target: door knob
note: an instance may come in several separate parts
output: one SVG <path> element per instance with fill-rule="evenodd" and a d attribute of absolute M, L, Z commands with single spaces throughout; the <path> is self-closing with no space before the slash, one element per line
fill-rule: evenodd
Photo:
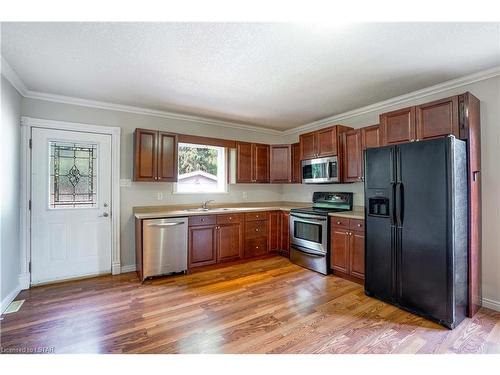
<path fill-rule="evenodd" d="M 101 217 L 107 217 L 110 215 L 106 212 L 105 212 L 101 215 L 99 216 Z"/>

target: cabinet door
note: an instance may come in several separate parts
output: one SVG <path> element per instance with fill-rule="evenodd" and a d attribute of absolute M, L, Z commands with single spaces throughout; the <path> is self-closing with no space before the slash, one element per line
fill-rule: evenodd
<path fill-rule="evenodd" d="M 292 156 L 291 145 L 274 145 L 270 147 L 270 183 L 288 183 L 292 181 Z"/>
<path fill-rule="evenodd" d="M 352 130 L 342 133 L 343 145 L 343 156 L 344 160 L 343 177 L 343 182 L 359 182 L 361 179 L 361 160 L 362 156 L 361 141 L 361 132 L 358 128 L 357 130 Z"/>
<path fill-rule="evenodd" d="M 177 135 L 171 133 L 159 132 L 158 135 L 157 159 L 158 161 L 158 179 L 156 180 L 167 182 L 173 182 L 177 181 Z"/>
<path fill-rule="evenodd" d="M 242 233 L 241 226 L 238 222 L 238 224 L 226 224 L 217 226 L 217 261 L 224 261 L 238 259 L 242 257 Z"/>
<path fill-rule="evenodd" d="M 427 103 L 416 107 L 416 119 L 417 123 L 416 130 L 416 136 L 417 140 L 422 140 L 444 136 L 451 134 L 459 138 L 458 107 L 458 96 L 453 96 L 453 97 Z"/>
<path fill-rule="evenodd" d="M 280 245 L 281 245 L 280 241 L 281 237 L 281 211 L 272 211 L 269 215 L 269 229 L 268 233 L 269 239 L 269 251 L 278 251 L 281 249 Z"/>
<path fill-rule="evenodd" d="M 331 242 L 331 259 L 330 261 L 332 270 L 333 269 L 347 274 L 349 271 L 349 238 L 348 231 L 342 228 L 332 227 Z"/>
<path fill-rule="evenodd" d="M 237 142 L 237 174 L 236 183 L 252 183 L 252 144 L 244 142 Z"/>
<path fill-rule="evenodd" d="M 253 154 L 254 158 L 253 163 L 253 181 L 262 183 L 269 182 L 270 178 L 269 169 L 269 157 L 270 149 L 269 145 L 259 144 L 253 144 Z"/>
<path fill-rule="evenodd" d="M 382 134 L 383 145 L 389 145 L 407 142 L 414 140 L 416 138 L 415 133 L 415 107 L 409 107 L 380 115 L 380 122 Z"/>
<path fill-rule="evenodd" d="M 352 231 L 354 232 L 350 232 L 349 240 L 350 242 L 349 246 L 350 260 L 350 274 L 353 276 L 364 279 L 365 269 L 365 260 L 364 262 L 365 254 L 365 236 L 363 232 Z"/>
<path fill-rule="evenodd" d="M 301 183 L 302 181 L 301 165 L 300 150 L 300 143 L 296 143 L 291 146 L 292 162 L 292 183 Z"/>
<path fill-rule="evenodd" d="M 328 128 L 317 131 L 317 156 L 320 157 L 334 156 L 337 155 L 337 126 Z"/>
<path fill-rule="evenodd" d="M 289 213 L 287 212 L 281 212 L 281 230 L 280 247 L 282 251 L 282 254 L 288 257 L 289 257 L 289 246 L 290 242 L 289 237 L 289 233 L 290 229 L 289 224 Z"/>
<path fill-rule="evenodd" d="M 134 133 L 134 181 L 155 181 L 157 178 L 157 140 L 158 132 L 144 129 L 136 129 Z"/>
<path fill-rule="evenodd" d="M 361 128 L 361 139 L 362 149 L 364 150 L 368 148 L 380 147 L 382 143 L 381 142 L 380 129 L 379 125 L 373 125 L 367 127 Z"/>
<path fill-rule="evenodd" d="M 188 254 L 188 262 L 190 268 L 204 265 L 215 264 L 217 260 L 216 253 L 216 245 L 215 226 L 212 225 L 208 226 L 203 226 L 189 227 L 188 231 L 189 237 L 188 245 L 189 249 Z"/>
<path fill-rule="evenodd" d="M 307 133 L 299 136 L 300 154 L 300 159 L 302 160 L 311 159 L 317 157 L 316 140 L 317 132 L 310 132 L 312 133 Z"/>

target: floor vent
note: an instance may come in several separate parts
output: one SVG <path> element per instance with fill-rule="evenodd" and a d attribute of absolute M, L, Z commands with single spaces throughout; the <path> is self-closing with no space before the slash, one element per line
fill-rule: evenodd
<path fill-rule="evenodd" d="M 18 312 L 25 301 L 26 300 L 17 300 L 19 301 L 14 301 L 9 304 L 7 308 L 4 312 L 4 314 L 6 314 Z"/>

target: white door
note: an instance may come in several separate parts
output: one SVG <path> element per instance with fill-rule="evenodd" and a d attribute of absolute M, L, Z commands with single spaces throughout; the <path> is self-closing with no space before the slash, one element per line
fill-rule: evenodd
<path fill-rule="evenodd" d="M 31 281 L 32 285 L 54 281 L 111 272 L 111 221 L 110 217 L 111 187 L 111 135 L 60 130 L 32 128 L 32 184 Z"/>

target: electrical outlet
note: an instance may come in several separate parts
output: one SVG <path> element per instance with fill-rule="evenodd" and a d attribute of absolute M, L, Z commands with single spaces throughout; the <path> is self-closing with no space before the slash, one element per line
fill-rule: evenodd
<path fill-rule="evenodd" d="M 248 197 L 248 196 L 247 192 L 242 192 L 242 198 L 246 200 Z"/>
<path fill-rule="evenodd" d="M 158 192 L 157 195 L 157 200 L 159 200 L 159 201 L 163 200 L 163 194 L 162 192 Z"/>

